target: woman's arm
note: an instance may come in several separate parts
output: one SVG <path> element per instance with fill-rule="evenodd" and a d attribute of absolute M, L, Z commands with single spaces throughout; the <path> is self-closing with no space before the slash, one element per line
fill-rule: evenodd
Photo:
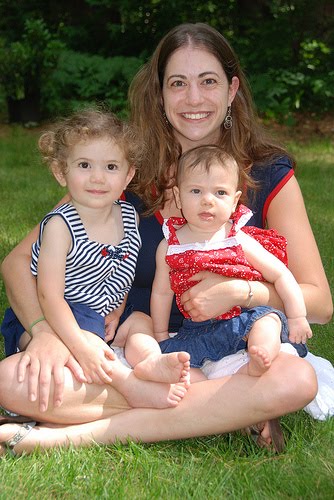
<path fill-rule="evenodd" d="M 302 289 L 309 322 L 314 323 L 324 324 L 330 321 L 333 313 L 333 305 L 329 285 L 324 270 L 317 245 L 310 225 L 301 191 L 296 178 L 292 177 L 275 197 L 269 206 L 267 218 L 269 228 L 274 228 L 287 239 L 288 262 L 289 268 Z"/>
<path fill-rule="evenodd" d="M 37 240 L 39 232 L 39 226 L 36 226 L 7 256 L 2 263 L 1 268 L 2 275 L 5 283 L 7 296 L 10 304 L 16 315 L 23 326 L 28 331 L 30 325 L 38 318 L 42 316 L 42 311 L 39 304 L 37 293 L 36 281 L 30 270 L 31 254 L 31 248 L 33 243 Z M 58 206 L 61 204 L 69 201 L 69 196 L 67 195 L 56 205 Z"/>
<path fill-rule="evenodd" d="M 235 306 L 238 305 L 242 307 L 254 307 L 262 305 L 269 305 L 277 309 L 284 310 L 282 302 L 273 285 L 266 282 L 254 281 L 251 285 L 253 296 L 249 305 L 249 286 L 246 280 L 234 278 L 228 278 L 218 274 L 207 271 L 201 271 L 193 276 L 190 280 L 198 281 L 198 283 L 186 291 L 181 297 L 181 301 L 185 310 L 189 313 L 193 321 L 204 321 L 218 316 L 227 312 Z"/>
<path fill-rule="evenodd" d="M 23 326 L 28 331 L 31 324 L 43 314 L 38 301 L 37 292 L 36 281 L 30 270 L 31 254 L 31 247 L 38 237 L 39 230 L 39 226 L 36 226 L 8 255 L 4 260 L 1 267 L 2 274 L 6 288 L 7 296 L 10 304 L 16 315 Z"/>
<path fill-rule="evenodd" d="M 323 324 L 329 322 L 333 313 L 333 306 L 329 286 L 324 271 L 318 249 L 310 226 L 301 192 L 295 177 L 292 177 L 272 200 L 268 209 L 267 220 L 269 228 L 274 228 L 287 239 L 288 247 L 289 268 L 295 277 L 302 290 L 307 311 L 307 318 L 309 322 Z M 195 321 L 202 321 L 223 314 L 236 305 L 247 307 L 249 287 L 245 280 L 227 278 L 205 271 L 197 274 L 192 279 L 200 282 L 184 293 L 181 299 L 185 309 Z M 265 282 L 252 282 L 252 290 L 253 294 L 251 306 L 268 305 L 284 311 L 283 304 L 273 285 Z"/>

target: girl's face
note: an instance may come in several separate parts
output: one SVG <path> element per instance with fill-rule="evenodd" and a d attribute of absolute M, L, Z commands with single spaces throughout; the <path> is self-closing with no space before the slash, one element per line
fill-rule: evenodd
<path fill-rule="evenodd" d="M 212 233 L 220 230 L 225 223 L 229 220 L 231 215 L 235 210 L 242 191 L 237 191 L 238 179 L 234 166 L 228 164 L 226 168 L 219 163 L 215 163 L 210 166 L 209 172 L 202 164 L 190 169 L 186 169 L 182 176 L 178 187 L 173 188 L 176 200 L 177 207 L 182 210 L 183 215 L 191 229 L 205 233 Z"/>
<path fill-rule="evenodd" d="M 207 144 L 217 144 L 221 133 L 221 125 L 226 115 L 227 107 L 232 103 L 239 85 L 238 77 L 231 78 L 233 83 L 229 84 L 222 66 L 216 57 L 204 49 L 194 48 L 190 46 L 186 46 L 175 51 L 171 56 L 167 64 L 163 84 L 162 95 L 164 109 L 167 117 L 174 130 L 174 134 L 180 143 L 183 152 L 196 146 Z"/>
<path fill-rule="evenodd" d="M 113 140 L 106 137 L 104 138 L 88 139 L 77 143 L 69 148 L 67 162 L 67 172 L 63 174 L 56 170 L 54 172 L 55 177 L 62 186 L 68 188 L 72 201 L 76 206 L 97 209 L 111 207 L 112 203 L 119 199 L 123 191 L 131 180 L 135 172 L 134 168 L 130 167 L 125 159 L 122 151 Z"/>

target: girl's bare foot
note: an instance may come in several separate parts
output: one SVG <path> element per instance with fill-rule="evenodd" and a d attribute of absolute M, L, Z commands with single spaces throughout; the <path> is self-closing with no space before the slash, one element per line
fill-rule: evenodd
<path fill-rule="evenodd" d="M 182 352 L 178 352 L 163 354 L 153 354 L 137 364 L 134 368 L 134 372 L 139 379 L 148 380 L 156 382 L 173 383 L 181 382 L 188 386 L 190 385 L 190 357 L 189 353 L 181 351 Z"/>
<path fill-rule="evenodd" d="M 130 406 L 138 408 L 165 408 L 177 406 L 177 405 L 185 395 L 187 391 L 187 384 L 183 382 L 179 382 L 174 384 L 145 380 L 138 378 L 134 371 L 128 368 L 118 360 L 115 359 L 112 376 L 112 384 L 127 400 Z"/>
<path fill-rule="evenodd" d="M 268 352 L 264 347 L 258 346 L 253 345 L 248 348 L 248 352 L 250 359 L 248 366 L 248 374 L 251 376 L 260 376 L 270 368 L 272 360 Z"/>
<path fill-rule="evenodd" d="M 136 376 L 132 370 L 126 380 L 114 386 L 120 391 L 127 400 L 130 406 L 137 408 L 164 408 L 177 406 L 178 404 L 186 394 L 187 388 L 184 383 L 171 384 L 142 380 L 136 377 Z"/>

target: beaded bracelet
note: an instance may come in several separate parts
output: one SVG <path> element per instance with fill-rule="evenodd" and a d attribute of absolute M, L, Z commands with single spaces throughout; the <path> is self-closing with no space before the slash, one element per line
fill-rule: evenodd
<path fill-rule="evenodd" d="M 30 326 L 29 327 L 29 332 L 27 332 L 31 335 L 29 336 L 32 336 L 32 328 L 38 323 L 45 320 L 45 318 L 46 317 L 42 316 L 41 317 L 32 322 Z"/>
<path fill-rule="evenodd" d="M 250 307 L 251 301 L 254 295 L 250 282 L 247 280 L 248 285 L 249 289 L 248 295 L 248 299 L 245 307 L 248 308 Z"/>

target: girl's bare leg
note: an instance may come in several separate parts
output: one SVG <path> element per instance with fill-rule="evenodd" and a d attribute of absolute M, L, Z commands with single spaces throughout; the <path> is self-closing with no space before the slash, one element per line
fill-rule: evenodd
<path fill-rule="evenodd" d="M 131 407 L 152 408 L 166 408 L 172 406 L 176 406 L 186 394 L 187 390 L 187 386 L 183 383 L 177 383 L 173 384 L 156 382 L 151 380 L 143 380 L 137 377 L 133 370 L 124 365 L 117 359 L 113 361 L 112 386 L 124 396 Z"/>
<path fill-rule="evenodd" d="M 171 406 L 176 406 L 186 394 L 187 390 L 184 384 L 169 384 L 140 380 L 134 375 L 133 371 L 116 359 L 113 363 L 113 379 L 112 386 L 106 385 L 90 385 L 77 382 L 73 377 L 69 370 L 65 369 L 65 383 L 68 390 L 70 405 L 71 403 L 71 396 L 75 393 L 80 396 L 85 400 L 85 394 L 89 388 L 94 388 L 89 390 L 97 404 L 105 404 L 107 398 L 109 393 L 116 398 L 116 407 L 134 407 L 165 408 Z M 27 399 L 28 387 L 26 382 L 18 383 L 16 370 L 17 364 L 20 354 L 9 357 L 0 363 L 0 374 L 9 386 L 1 388 L 1 381 L 0 386 L 1 395 L 0 398 L 0 405 L 15 412 L 31 416 L 31 411 L 35 412 L 35 404 L 30 409 L 25 403 L 22 410 L 21 404 Z M 52 408 L 52 415 L 49 411 L 41 417 L 42 420 L 53 422 L 59 422 L 55 416 L 55 408 Z M 91 408 L 86 406 L 86 410 L 89 415 L 86 420 L 91 420 Z M 118 398 L 122 394 L 127 402 L 124 405 L 124 398 L 118 403 Z M 13 376 L 9 379 L 8 374 L 13 372 Z M 98 414 L 94 419 L 100 417 Z M 79 417 L 79 422 L 83 421 Z M 6 400 L 7 395 L 10 399 Z"/>
<path fill-rule="evenodd" d="M 175 408 L 161 409 L 131 409 L 127 411 L 125 401 L 121 398 L 108 388 L 97 394 L 96 386 L 85 386 L 85 390 L 74 391 L 66 384 L 63 406 L 49 413 L 49 421 L 53 415 L 53 422 L 73 422 L 73 414 L 85 424 L 52 428 L 41 426 L 34 428 L 15 448 L 16 452 L 30 451 L 36 446 L 47 448 L 58 446 L 68 446 L 70 442 L 75 446 L 87 445 L 93 442 L 108 444 L 118 440 L 125 442 L 129 438 L 146 442 L 185 438 L 229 432 L 301 409 L 315 397 L 317 389 L 317 383 L 314 371 L 310 364 L 300 358 L 281 352 L 273 362 L 271 368 L 260 377 L 253 377 L 246 374 L 238 374 L 221 379 L 209 380 L 192 384 L 185 399 Z M 0 427 L 0 443 L 11 437 L 17 432 L 17 425 L 7 424 Z M 39 421 L 40 415 L 37 404 L 32 405 L 24 400 L 24 394 L 19 394 L 23 399 L 17 408 L 29 407 L 28 415 Z M 0 403 L 7 401 L 8 407 L 11 398 L 7 395 Z M 96 421 L 88 422 L 89 417 Z M 14 384 L 9 391 L 15 389 Z M 45 420 L 44 412 L 41 419 Z"/>
<path fill-rule="evenodd" d="M 127 361 L 134 368 L 134 372 L 139 379 L 150 381 L 168 383 L 172 383 L 183 382 L 188 387 L 190 380 L 189 369 L 190 371 L 190 355 L 186 352 L 179 352 L 162 354 L 158 343 L 153 335 L 153 327 L 151 318 L 145 314 L 140 312 L 134 312 L 129 317 L 119 328 L 113 346 L 124 347 L 124 353 Z"/>

